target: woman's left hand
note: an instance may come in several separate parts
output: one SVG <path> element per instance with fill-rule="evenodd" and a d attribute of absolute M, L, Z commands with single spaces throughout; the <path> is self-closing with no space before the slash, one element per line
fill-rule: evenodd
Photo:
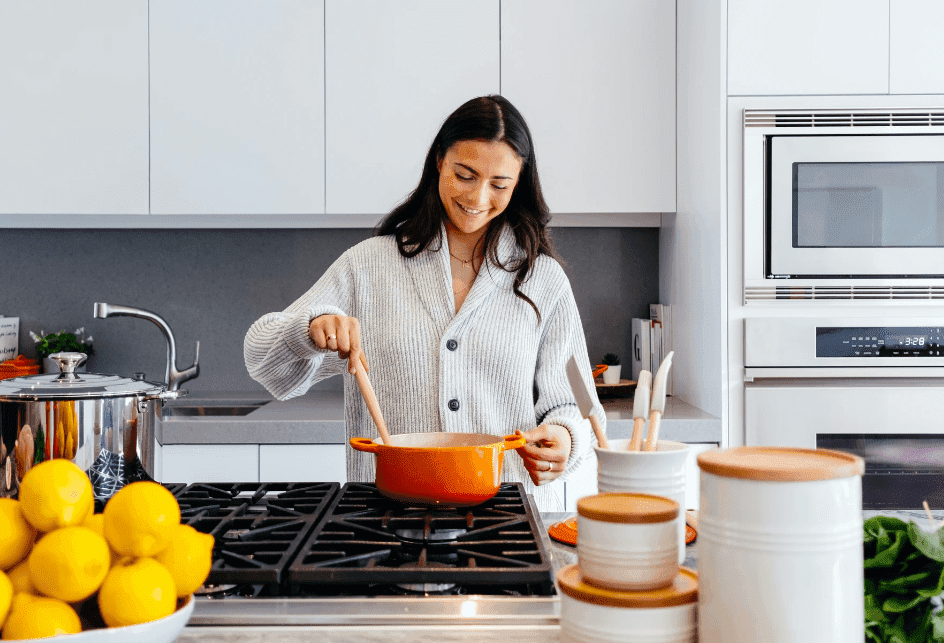
<path fill-rule="evenodd" d="M 543 424 L 532 430 L 519 432 L 527 441 L 526 445 L 517 449 L 534 484 L 539 486 L 551 482 L 560 476 L 563 472 L 571 452 L 571 439 L 569 431 L 565 427 L 554 424 Z"/>

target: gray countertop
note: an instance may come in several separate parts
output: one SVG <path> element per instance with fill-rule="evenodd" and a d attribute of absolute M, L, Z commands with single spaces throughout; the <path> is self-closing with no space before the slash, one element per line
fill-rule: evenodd
<path fill-rule="evenodd" d="M 243 416 L 170 416 L 158 422 L 157 437 L 161 445 L 184 444 L 340 444 L 345 443 L 343 391 L 313 390 L 305 395 L 285 401 L 276 401 L 265 393 L 255 392 L 209 393 L 194 393 L 167 405 L 172 406 L 205 405 L 209 406 L 240 405 L 267 402 Z M 659 438 L 692 443 L 721 443 L 721 420 L 674 397 L 668 397 Z M 601 400 L 607 416 L 607 434 L 611 439 L 630 438 L 633 425 L 633 401 L 630 397 Z"/>

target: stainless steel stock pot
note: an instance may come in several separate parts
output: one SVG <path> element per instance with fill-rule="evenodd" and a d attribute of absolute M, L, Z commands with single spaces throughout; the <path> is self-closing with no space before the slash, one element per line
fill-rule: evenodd
<path fill-rule="evenodd" d="M 154 455 L 155 421 L 164 400 L 176 398 L 187 391 L 168 391 L 164 384 L 126 378 L 114 375 L 76 373 L 75 368 L 87 358 L 84 353 L 57 353 L 52 355 L 62 372 L 0 380 L 0 497 L 17 497 L 20 481 L 33 465 L 54 458 L 70 459 L 90 476 L 98 509 L 127 482 L 151 478 L 154 471 Z"/>

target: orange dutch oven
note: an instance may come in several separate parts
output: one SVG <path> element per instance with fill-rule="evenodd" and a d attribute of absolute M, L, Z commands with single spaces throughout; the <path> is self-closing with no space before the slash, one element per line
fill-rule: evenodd
<path fill-rule="evenodd" d="M 427 505 L 466 506 L 476 505 L 493 497 L 500 487 L 504 451 L 524 447 L 526 440 L 519 434 L 500 437 L 486 434 L 433 432 L 391 435 L 391 445 L 385 445 L 380 439 L 352 438 L 349 442 L 354 449 L 376 454 L 376 485 L 380 493 L 397 501 Z"/>

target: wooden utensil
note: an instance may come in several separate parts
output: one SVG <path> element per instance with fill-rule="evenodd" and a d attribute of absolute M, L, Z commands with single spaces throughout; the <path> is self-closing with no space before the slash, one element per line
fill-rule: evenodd
<path fill-rule="evenodd" d="M 646 420 L 649 413 L 650 391 L 652 376 L 651 372 L 646 369 L 640 372 L 635 393 L 633 409 L 634 424 L 633 431 L 628 451 L 639 451 L 642 449 L 643 437 L 643 432 Z"/>
<path fill-rule="evenodd" d="M 666 395 L 665 388 L 666 381 L 674 353 L 674 351 L 669 353 L 663 361 L 658 370 L 654 379 L 652 400 L 650 404 L 649 430 L 648 437 L 644 446 L 644 451 L 655 451 L 657 444 L 661 418 L 664 412 Z"/>
<path fill-rule="evenodd" d="M 377 428 L 384 445 L 392 446 L 391 438 L 384 420 L 377 400 L 365 368 L 360 364 L 358 364 L 355 373 L 355 378 L 359 386 L 362 395 L 367 405 L 370 414 Z"/>
<path fill-rule="evenodd" d="M 592 413 L 594 405 L 593 397 L 579 369 L 575 356 L 571 355 L 566 366 L 567 377 L 569 381 L 582 417 L 588 418 L 601 448 L 606 449 L 610 448 L 607 438 L 597 419 Z"/>

